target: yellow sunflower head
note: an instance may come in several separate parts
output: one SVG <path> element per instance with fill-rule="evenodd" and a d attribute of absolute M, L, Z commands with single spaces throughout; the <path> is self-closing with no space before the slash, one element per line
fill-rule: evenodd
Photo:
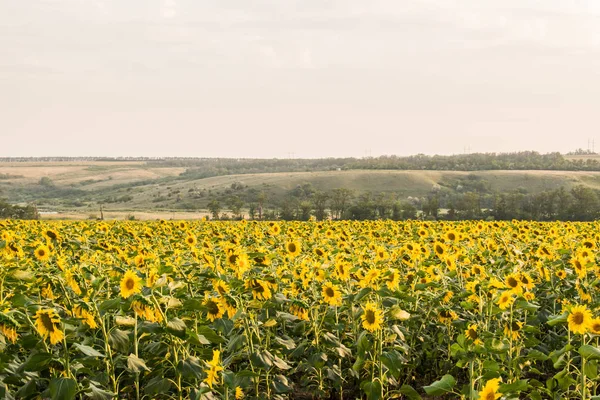
<path fill-rule="evenodd" d="M 135 294 L 141 292 L 142 287 L 141 282 L 141 278 L 134 272 L 128 269 L 125 273 L 120 283 L 120 293 L 122 297 L 126 299 Z"/>

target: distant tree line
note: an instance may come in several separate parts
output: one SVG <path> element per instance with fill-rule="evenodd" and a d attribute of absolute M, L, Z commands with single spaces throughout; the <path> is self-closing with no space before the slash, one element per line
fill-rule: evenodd
<path fill-rule="evenodd" d="M 65 161 L 104 161 L 108 162 L 123 161 L 145 161 L 149 166 L 174 167 L 183 167 L 187 170 L 181 174 L 181 179 L 198 178 L 222 175 L 274 172 L 289 172 L 366 169 L 419 170 L 446 170 L 469 171 L 492 170 L 539 170 L 600 171 L 600 160 L 593 158 L 567 158 L 557 152 L 543 154 L 533 151 L 523 151 L 508 153 L 476 153 L 445 156 L 439 155 L 432 156 L 421 154 L 410 156 L 397 156 L 393 155 L 377 157 L 355 158 L 351 157 L 345 158 L 299 159 L 294 158 L 284 159 L 213 158 L 175 157 L 10 157 L 0 158 L 0 162 Z M 579 149 L 568 154 L 585 156 L 596 154 Z"/>
<path fill-rule="evenodd" d="M 213 197 L 207 205 L 213 219 L 273 219 L 306 221 L 312 218 L 319 220 L 329 219 L 370 220 L 380 219 L 403 220 L 413 219 L 440 220 L 507 220 L 518 219 L 544 221 L 564 220 L 577 221 L 592 221 L 600 218 L 600 191 L 581 185 L 575 186 L 570 189 L 560 188 L 533 193 L 529 193 L 523 187 L 509 192 L 492 192 L 484 179 L 464 179 L 456 188 L 434 187 L 427 196 L 400 198 L 392 192 L 365 192 L 358 194 L 346 188 L 337 188 L 326 192 L 317 190 L 309 183 L 298 186 L 272 202 L 268 193 L 252 190 L 250 196 L 244 195 L 243 191 L 231 192 L 219 198 Z"/>
<path fill-rule="evenodd" d="M 18 206 L 20 205 L 12 205 L 0 198 L 0 219 L 39 219 L 39 215 L 37 209 L 34 205 Z"/>

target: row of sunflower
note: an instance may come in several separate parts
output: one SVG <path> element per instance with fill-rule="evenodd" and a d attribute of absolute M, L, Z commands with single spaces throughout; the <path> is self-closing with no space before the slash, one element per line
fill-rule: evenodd
<path fill-rule="evenodd" d="M 600 326 L 598 249 L 599 223 L 468 222 L 450 223 L 372 221 L 368 222 L 191 222 L 187 221 L 125 222 L 80 222 L 0 221 L 0 398 L 107 399 L 237 399 L 246 398 L 287 399 L 408 398 L 435 397 L 491 400 L 501 398 L 600 399 L 598 372 Z"/>

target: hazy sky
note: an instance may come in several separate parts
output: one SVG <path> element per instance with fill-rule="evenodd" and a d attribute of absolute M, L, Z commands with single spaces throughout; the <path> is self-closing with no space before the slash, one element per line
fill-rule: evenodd
<path fill-rule="evenodd" d="M 600 21 L 600 0 L 98 0 L 0 0 L 0 156 L 82 155 L 274 157 L 306 157 L 464 153 L 466 147 L 479 152 L 529 150 L 564 152 L 587 146 L 588 138 L 596 138 L 600 149 Z"/>

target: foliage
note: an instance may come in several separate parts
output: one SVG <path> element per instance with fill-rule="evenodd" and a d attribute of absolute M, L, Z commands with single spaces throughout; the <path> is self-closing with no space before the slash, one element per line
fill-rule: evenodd
<path fill-rule="evenodd" d="M 599 223 L 471 222 L 214 222 L 167 221 L 78 222 L 0 221 L 0 392 L 3 398 L 183 399 L 240 398 L 288 399 L 301 398 L 419 398 L 424 395 L 463 398 L 587 398 L 597 395 L 600 328 L 597 255 Z"/>

